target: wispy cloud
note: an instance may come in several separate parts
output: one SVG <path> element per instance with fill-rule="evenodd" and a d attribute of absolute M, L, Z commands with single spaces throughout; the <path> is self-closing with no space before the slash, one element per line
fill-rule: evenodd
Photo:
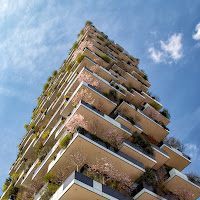
<path fill-rule="evenodd" d="M 184 150 L 186 151 L 188 156 L 190 156 L 192 160 L 200 159 L 199 154 L 199 147 L 198 149 L 197 145 L 188 143 L 186 144 L 185 145 L 186 149 Z"/>
<path fill-rule="evenodd" d="M 150 47 L 148 51 L 149 51 L 150 55 L 151 58 L 157 63 L 165 62 L 166 63 L 171 63 L 172 61 L 176 61 L 183 57 L 183 53 L 182 46 L 183 48 L 182 41 L 182 34 L 180 33 L 176 34 L 176 33 L 169 37 L 167 41 L 160 41 L 160 48 L 158 49 L 153 48 L 155 47 Z"/>
<path fill-rule="evenodd" d="M 195 28 L 196 33 L 192 35 L 192 38 L 195 40 L 200 40 L 200 23 L 198 23 Z"/>

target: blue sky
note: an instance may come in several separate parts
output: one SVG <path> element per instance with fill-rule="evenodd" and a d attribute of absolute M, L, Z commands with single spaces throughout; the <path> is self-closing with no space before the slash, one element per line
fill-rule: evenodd
<path fill-rule="evenodd" d="M 200 81 L 200 1 L 196 0 L 191 1 L 175 0 L 163 1 L 153 0 L 149 1 L 141 0 L 103 0 L 95 1 L 89 0 L 81 1 L 31 0 L 27 1 L 23 0 L 1 0 L 0 13 L 0 114 L 1 139 L 0 142 L 0 155 L 1 159 L 0 170 L 0 184 L 2 186 L 8 174 L 9 169 L 15 160 L 18 151 L 15 145 L 19 144 L 25 131 L 23 127 L 25 123 L 29 123 L 32 112 L 37 103 L 36 99 L 41 94 L 43 86 L 48 78 L 54 70 L 59 68 L 64 60 L 68 55 L 69 50 L 77 39 L 77 35 L 83 27 L 86 20 L 91 20 L 95 26 L 109 36 L 109 38 L 118 43 L 136 58 L 140 58 L 139 69 L 144 69 L 147 74 L 152 85 L 149 90 L 160 97 L 161 102 L 169 111 L 171 115 L 171 122 L 168 127 L 170 128 L 170 135 L 177 138 L 186 145 L 186 152 L 192 159 L 192 163 L 183 172 L 194 172 L 200 175 L 200 98 L 200 93 L 199 89 Z"/>

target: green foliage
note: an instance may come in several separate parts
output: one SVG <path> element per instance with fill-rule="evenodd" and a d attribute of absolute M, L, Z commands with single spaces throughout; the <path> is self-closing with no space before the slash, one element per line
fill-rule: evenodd
<path fill-rule="evenodd" d="M 25 123 L 24 127 L 27 131 L 28 130 L 28 126 L 30 125 L 26 124 Z"/>
<path fill-rule="evenodd" d="M 26 162 L 25 161 L 24 173 L 26 174 L 30 168 L 32 166 L 33 162 L 34 161 L 30 160 Z"/>
<path fill-rule="evenodd" d="M 52 74 L 54 76 L 58 75 L 57 74 L 57 70 L 54 70 Z"/>
<path fill-rule="evenodd" d="M 159 105 L 156 103 L 154 102 L 150 104 L 151 106 L 157 110 L 159 110 Z"/>
<path fill-rule="evenodd" d="M 38 153 L 38 157 L 41 162 L 42 162 L 50 150 L 51 148 L 47 146 L 46 146 L 42 148 L 41 148 L 39 152 Z"/>
<path fill-rule="evenodd" d="M 153 169 L 146 167 L 145 169 L 145 173 L 136 181 L 139 183 L 144 182 L 149 185 L 153 185 L 153 187 L 156 183 L 156 173 Z"/>
<path fill-rule="evenodd" d="M 160 113 L 167 118 L 170 119 L 171 117 L 167 109 L 164 108 Z"/>
<path fill-rule="evenodd" d="M 58 99 L 61 95 L 60 91 L 57 95 L 57 97 Z"/>
<path fill-rule="evenodd" d="M 104 38 L 107 39 L 108 37 L 108 36 L 104 34 Z"/>
<path fill-rule="evenodd" d="M 85 26 L 89 24 L 90 25 L 94 24 L 90 21 L 86 21 Z"/>
<path fill-rule="evenodd" d="M 51 76 L 46 80 L 49 82 L 50 82 L 52 77 Z"/>
<path fill-rule="evenodd" d="M 7 178 L 4 184 L 2 191 L 5 192 L 8 187 L 10 184 L 12 180 L 10 176 L 9 178 Z"/>
<path fill-rule="evenodd" d="M 84 54 L 82 54 L 78 56 L 76 61 L 78 65 L 79 64 L 80 64 L 86 55 Z"/>
<path fill-rule="evenodd" d="M 110 63 L 111 60 L 108 56 L 104 55 L 99 56 L 105 61 L 105 62 Z"/>
<path fill-rule="evenodd" d="M 19 179 L 20 174 L 14 173 L 12 175 L 12 180 L 17 181 L 18 177 Z"/>
<path fill-rule="evenodd" d="M 7 192 L 7 194 L 8 196 L 13 195 L 16 197 L 16 196 L 18 192 L 18 188 L 17 188 L 13 185 L 16 183 L 12 183 L 12 184 L 9 188 Z"/>
<path fill-rule="evenodd" d="M 75 50 L 77 48 L 78 44 L 78 42 L 75 42 L 72 48 Z"/>
<path fill-rule="evenodd" d="M 109 90 L 109 94 L 108 95 L 112 100 L 117 101 L 118 99 L 116 90 Z"/>
<path fill-rule="evenodd" d="M 78 37 L 84 33 L 84 29 L 83 28 L 77 36 L 78 36 Z"/>
<path fill-rule="evenodd" d="M 50 182 L 52 182 L 54 180 L 55 176 L 55 175 L 49 172 L 50 173 L 46 173 L 43 178 L 43 180 L 45 183 Z"/>
<path fill-rule="evenodd" d="M 69 143 L 71 137 L 69 135 L 65 135 L 60 141 L 59 146 L 60 148 L 65 149 Z"/>
<path fill-rule="evenodd" d="M 49 136 L 50 132 L 49 130 L 48 130 L 44 132 L 42 136 L 42 139 L 45 139 Z"/>
<path fill-rule="evenodd" d="M 85 135 L 87 132 L 83 127 L 79 126 L 78 125 L 77 130 L 80 134 Z"/>
<path fill-rule="evenodd" d="M 41 200 L 49 200 L 52 196 L 57 190 L 59 187 L 60 186 L 53 183 L 49 183 L 46 190 L 45 191 L 42 195 L 40 199 Z"/>
<path fill-rule="evenodd" d="M 73 62 L 71 63 L 70 64 L 66 66 L 66 72 L 70 73 L 70 71 L 72 67 L 74 64 Z"/>
<path fill-rule="evenodd" d="M 140 134 L 139 134 L 136 132 L 135 131 L 132 135 L 133 140 L 132 142 L 143 149 L 144 151 L 152 155 L 154 155 L 154 151 L 152 147 L 151 146 L 150 142 L 144 139 L 144 137 Z"/>
<path fill-rule="evenodd" d="M 148 81 L 148 77 L 145 73 L 143 76 L 144 79 Z"/>
<path fill-rule="evenodd" d="M 46 83 L 43 88 L 43 92 L 47 90 L 46 89 L 49 87 L 49 83 Z"/>
<path fill-rule="evenodd" d="M 39 153 L 43 147 L 43 146 L 42 142 L 39 142 L 37 146 L 35 148 L 35 156 L 37 157 Z"/>
<path fill-rule="evenodd" d="M 100 36 L 96 36 L 101 40 L 104 41 L 104 37 Z"/>
<path fill-rule="evenodd" d="M 141 60 L 139 58 L 135 58 L 135 60 L 139 62 Z"/>

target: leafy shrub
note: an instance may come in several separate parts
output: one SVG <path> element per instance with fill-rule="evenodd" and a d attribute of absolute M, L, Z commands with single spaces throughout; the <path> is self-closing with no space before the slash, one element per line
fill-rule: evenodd
<path fill-rule="evenodd" d="M 12 179 L 15 181 L 19 178 L 20 174 L 14 173 L 12 175 Z"/>
<path fill-rule="evenodd" d="M 65 135 L 60 141 L 59 146 L 60 148 L 65 149 L 69 143 L 70 139 L 70 136 L 69 135 Z"/>
<path fill-rule="evenodd" d="M 72 48 L 75 50 L 78 45 L 78 42 L 76 42 L 74 43 Z"/>
<path fill-rule="evenodd" d="M 46 80 L 49 82 L 50 82 L 52 77 L 51 76 Z"/>
<path fill-rule="evenodd" d="M 50 182 L 52 182 L 54 180 L 55 176 L 55 175 L 49 172 L 50 173 L 45 174 L 43 178 L 43 180 L 45 183 Z"/>
<path fill-rule="evenodd" d="M 77 64 L 80 64 L 86 55 L 84 54 L 82 54 L 78 56 L 77 61 L 76 59 Z"/>
<path fill-rule="evenodd" d="M 136 59 L 139 63 L 140 59 L 139 58 L 135 58 L 135 61 Z"/>
<path fill-rule="evenodd" d="M 171 117 L 167 109 L 163 109 L 160 113 L 167 118 L 170 119 Z"/>
<path fill-rule="evenodd" d="M 148 81 L 148 77 L 145 73 L 143 76 L 144 79 Z"/>
<path fill-rule="evenodd" d="M 84 29 L 83 28 L 77 36 L 78 36 L 78 37 L 84 33 Z"/>
<path fill-rule="evenodd" d="M 47 90 L 46 89 L 49 87 L 49 83 L 46 83 L 43 88 L 43 92 Z"/>
<path fill-rule="evenodd" d="M 78 125 L 77 130 L 80 134 L 85 135 L 87 132 L 83 127 L 79 126 Z"/>
<path fill-rule="evenodd" d="M 86 21 L 85 26 L 89 24 L 90 25 L 94 24 L 90 21 Z"/>
<path fill-rule="evenodd" d="M 145 140 L 144 137 L 136 132 L 135 131 L 132 135 L 133 140 L 132 142 L 143 149 L 144 151 L 152 155 L 154 155 L 154 151 L 152 147 L 151 146 L 150 142 Z"/>
<path fill-rule="evenodd" d="M 110 61 L 111 61 L 109 57 L 105 55 L 102 55 L 100 56 L 105 62 L 110 63 Z"/>
<path fill-rule="evenodd" d="M 115 90 L 109 90 L 109 95 L 108 96 L 115 101 L 117 101 L 118 100 L 117 93 Z"/>
<path fill-rule="evenodd" d="M 57 70 L 56 70 L 51 74 L 54 76 L 58 75 L 57 74 Z"/>
<path fill-rule="evenodd" d="M 16 197 L 18 192 L 18 188 L 17 188 L 13 185 L 16 183 L 12 183 L 12 184 L 8 190 L 7 195 L 9 196 L 14 195 L 12 196 Z"/>
<path fill-rule="evenodd" d="M 50 150 L 51 148 L 47 146 L 44 147 L 39 151 L 38 156 L 39 160 L 42 162 Z"/>
<path fill-rule="evenodd" d="M 33 163 L 33 162 L 34 161 L 30 160 L 26 162 L 25 161 L 24 173 L 26 174 L 31 167 Z"/>
<path fill-rule="evenodd" d="M 151 106 L 157 110 L 159 110 L 159 108 L 158 104 L 157 104 L 154 102 L 150 104 Z"/>
<path fill-rule="evenodd" d="M 9 177 L 10 178 L 7 178 L 3 186 L 3 187 L 2 191 L 5 192 L 8 187 L 12 181 L 13 180 Z"/>
<path fill-rule="evenodd" d="M 41 200 L 49 200 L 52 196 L 57 190 L 59 187 L 59 185 L 53 183 L 49 183 L 45 191 L 42 195 L 40 199 Z"/>
<path fill-rule="evenodd" d="M 25 123 L 24 127 L 27 131 L 29 125 L 27 123 L 26 125 Z"/>
<path fill-rule="evenodd" d="M 96 36 L 101 40 L 104 41 L 104 37 L 100 36 Z"/>
<path fill-rule="evenodd" d="M 156 174 L 154 170 L 150 168 L 146 167 L 145 169 L 145 173 L 136 181 L 139 183 L 140 183 L 144 182 L 149 185 L 155 185 L 156 181 Z"/>
<path fill-rule="evenodd" d="M 49 136 L 50 132 L 49 130 L 48 130 L 44 132 L 42 136 L 42 139 L 45 139 Z"/>
<path fill-rule="evenodd" d="M 107 39 L 108 39 L 108 36 L 104 34 L 104 38 Z"/>

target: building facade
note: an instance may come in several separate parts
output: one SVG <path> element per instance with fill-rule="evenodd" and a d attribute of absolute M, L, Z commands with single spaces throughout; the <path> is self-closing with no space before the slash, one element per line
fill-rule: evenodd
<path fill-rule="evenodd" d="M 150 200 L 197 199 L 200 195 L 200 185 L 196 177 L 191 174 L 185 175 L 181 171 L 191 163 L 190 158 L 183 153 L 182 145 L 173 138 L 165 140 L 169 133 L 168 125 L 170 116 L 167 110 L 162 108 L 162 105 L 148 90 L 151 85 L 148 80 L 147 76 L 138 66 L 139 60 L 130 55 L 119 45 L 112 41 L 103 33 L 99 31 L 88 21 L 78 36 L 78 40 L 73 46 L 68 57 L 58 71 L 54 71 L 53 75 L 49 77 L 42 94 L 38 99 L 38 104 L 34 110 L 31 122 L 25 126 L 27 133 L 19 145 L 19 153 L 9 172 L 10 177 L 5 182 L 1 199 L 44 200 L 50 199 L 55 200 L 99 200 L 110 199 L 114 200 L 121 199 Z"/>

